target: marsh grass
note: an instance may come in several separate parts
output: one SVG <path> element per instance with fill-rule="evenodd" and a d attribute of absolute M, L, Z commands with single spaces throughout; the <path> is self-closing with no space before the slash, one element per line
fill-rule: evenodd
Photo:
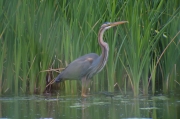
<path fill-rule="evenodd" d="M 90 91 L 95 92 L 107 90 L 111 92 L 123 90 L 122 93 L 126 95 L 126 91 L 130 89 L 134 92 L 134 96 L 138 95 L 140 91 L 147 96 L 149 87 L 151 87 L 154 94 L 155 91 L 157 79 L 162 81 L 163 89 L 165 93 L 170 89 L 176 88 L 180 85 L 174 82 L 174 78 L 178 82 L 180 82 L 177 74 L 180 70 L 178 61 L 180 57 L 179 40 L 179 22 L 180 20 L 179 1 L 174 2 L 164 2 L 163 0 L 153 1 L 133 1 L 127 0 L 119 1 L 113 0 L 109 1 L 93 0 L 87 2 L 82 0 L 74 1 L 65 0 L 61 1 L 39 0 L 40 1 L 16 0 L 13 1 L 5 0 L 0 1 L 0 75 L 0 93 L 37 93 L 41 93 L 44 91 L 46 84 L 46 76 L 47 72 L 43 72 L 50 68 L 58 69 L 59 68 L 64 68 L 72 61 L 82 55 L 92 52 L 100 54 L 101 50 L 97 41 L 99 27 L 106 21 L 111 22 L 125 20 L 129 21 L 129 23 L 111 29 L 105 32 L 104 39 L 110 46 L 108 62 L 102 72 L 101 72 L 93 78 Z M 80 83 L 77 81 L 66 81 L 63 83 L 59 84 L 58 88 L 68 94 L 77 94 L 80 90 Z M 53 72 L 54 79 L 59 73 Z M 55 61 L 53 65 L 51 63 Z"/>

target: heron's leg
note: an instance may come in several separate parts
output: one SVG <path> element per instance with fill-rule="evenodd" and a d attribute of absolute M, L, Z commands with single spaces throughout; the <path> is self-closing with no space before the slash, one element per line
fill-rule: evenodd
<path fill-rule="evenodd" d="M 87 80 L 84 76 L 81 81 L 82 81 L 82 89 L 81 96 L 83 97 L 87 97 L 86 93 L 88 85 L 89 85 L 90 81 L 91 80 Z"/>

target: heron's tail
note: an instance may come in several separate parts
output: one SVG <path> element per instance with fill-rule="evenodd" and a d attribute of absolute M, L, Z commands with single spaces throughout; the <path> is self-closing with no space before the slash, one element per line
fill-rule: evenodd
<path fill-rule="evenodd" d="M 63 80 L 62 75 L 63 74 L 60 74 L 55 78 L 55 82 L 58 83 L 62 81 Z"/>

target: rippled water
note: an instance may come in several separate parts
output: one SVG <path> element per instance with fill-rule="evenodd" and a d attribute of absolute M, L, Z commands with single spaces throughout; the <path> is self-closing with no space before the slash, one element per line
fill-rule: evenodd
<path fill-rule="evenodd" d="M 180 95 L 176 94 L 177 95 L 167 95 L 145 96 L 147 97 L 141 96 L 135 98 L 129 95 L 122 95 L 118 94 L 113 97 L 108 97 L 104 95 L 93 95 L 87 98 L 82 98 L 76 95 L 70 96 L 71 95 L 63 96 L 54 95 L 49 96 L 39 95 L 33 95 L 11 96 L 0 96 L 0 118 L 31 119 L 41 119 L 45 118 L 50 119 L 108 119 L 122 119 L 120 118 L 127 119 L 147 119 L 151 118 L 156 119 L 180 119 Z"/>

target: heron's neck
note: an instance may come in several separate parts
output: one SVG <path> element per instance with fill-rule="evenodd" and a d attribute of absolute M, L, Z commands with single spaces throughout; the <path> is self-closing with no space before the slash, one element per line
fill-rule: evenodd
<path fill-rule="evenodd" d="M 99 34 L 98 41 L 98 42 L 102 50 L 102 53 L 100 57 L 101 57 L 101 64 L 99 66 L 99 71 L 102 70 L 102 69 L 105 65 L 107 61 L 109 49 L 109 47 L 107 43 L 103 41 L 103 35 L 105 31 L 105 29 L 100 29 L 99 33 L 98 36 Z"/>
<path fill-rule="evenodd" d="M 100 29 L 98 36 L 100 36 L 98 38 L 98 42 L 102 50 L 102 56 L 107 56 L 108 58 L 108 54 L 109 48 L 107 43 L 103 41 L 103 37 L 105 30 L 106 29 Z"/>

